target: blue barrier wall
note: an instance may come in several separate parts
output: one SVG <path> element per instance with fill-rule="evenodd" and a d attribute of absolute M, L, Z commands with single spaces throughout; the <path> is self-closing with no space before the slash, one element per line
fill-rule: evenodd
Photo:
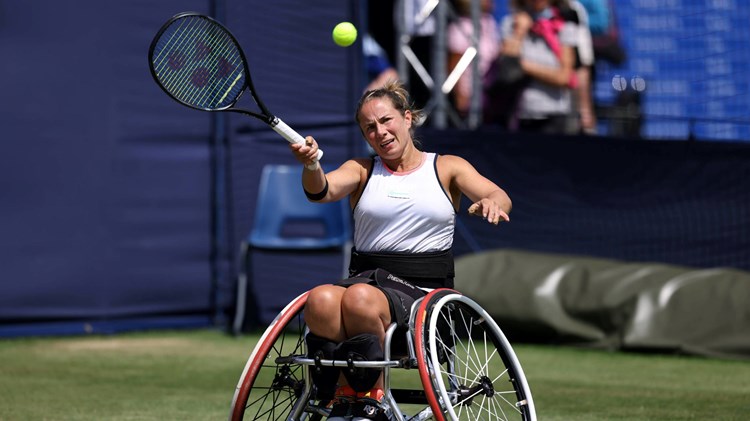
<path fill-rule="evenodd" d="M 228 182 L 232 143 L 245 149 L 250 159 L 241 163 L 243 174 L 254 184 L 262 164 L 269 161 L 266 150 L 287 152 L 285 143 L 277 136 L 265 143 L 257 136 L 234 136 L 235 128 L 256 124 L 246 117 L 213 115 L 182 107 L 163 94 L 148 73 L 147 50 L 156 31 L 171 15 L 188 10 L 210 13 L 225 21 L 246 48 L 256 86 L 269 107 L 291 125 L 349 120 L 359 56 L 330 42 L 330 29 L 341 20 L 357 20 L 355 2 L 321 1 L 313 8 L 301 1 L 140 1 L 116 2 L 84 1 L 73 4 L 38 0 L 30 2 L 11 2 L 0 6 L 0 86 L 4 100 L 0 105 L 2 148 L 0 155 L 0 201 L 2 208 L 0 223 L 0 335 L 101 332 L 143 327 L 211 325 L 233 302 L 233 275 L 236 245 L 231 235 L 233 203 Z M 338 146 L 330 143 L 327 151 L 333 160 L 347 152 L 350 129 L 343 127 L 337 130 Z M 252 209 L 250 197 L 236 200 L 242 209 Z M 240 210 L 233 216 L 242 221 L 252 216 Z M 271 139 L 266 128 L 261 137 Z"/>
<path fill-rule="evenodd" d="M 351 115 L 362 84 L 358 49 L 335 47 L 328 31 L 340 20 L 361 20 L 356 1 L 324 0 L 311 9 L 305 1 L 184 1 L 76 2 L 75 6 L 49 0 L 4 3 L 0 12 L 0 87 L 5 100 L 0 102 L 0 234 L 0 336 L 108 332 L 139 328 L 205 326 L 220 322 L 232 308 L 238 244 L 252 222 L 259 175 L 264 163 L 293 163 L 284 142 L 273 132 L 246 117 L 212 115 L 181 107 L 163 94 L 149 76 L 146 53 L 154 33 L 167 18 L 180 11 L 193 10 L 221 15 L 248 51 L 254 82 L 270 108 L 302 133 L 314 135 L 326 149 L 326 163 L 336 164 L 364 149 Z M 427 149 L 463 155 L 507 189 L 516 203 L 511 224 L 490 232 L 464 216 L 456 243 L 458 254 L 482 248 L 508 247 L 673 263 L 699 267 L 730 266 L 750 271 L 748 207 L 750 149 L 742 144 L 644 143 L 603 139 L 563 139 L 529 138 L 488 130 L 477 132 L 423 132 Z M 308 273 L 269 256 L 258 285 L 289 286 L 266 294 L 285 305 L 290 294 L 320 279 L 327 260 L 312 262 Z"/>

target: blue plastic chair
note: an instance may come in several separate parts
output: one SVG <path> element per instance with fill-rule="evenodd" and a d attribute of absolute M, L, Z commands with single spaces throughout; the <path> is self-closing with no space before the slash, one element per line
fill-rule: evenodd
<path fill-rule="evenodd" d="M 245 323 L 248 309 L 248 301 L 254 301 L 254 295 L 250 281 L 251 267 L 251 254 L 253 249 L 288 251 L 339 249 L 343 256 L 342 278 L 347 276 L 352 239 L 351 220 L 351 211 L 347 200 L 330 203 L 314 203 L 307 201 L 301 185 L 302 165 L 266 165 L 262 172 L 256 206 L 255 217 L 251 231 L 242 242 L 240 252 L 240 267 L 238 277 L 236 311 L 232 329 L 235 334 L 240 334 L 244 324 L 254 325 L 258 322 L 257 314 L 251 315 L 249 323 Z M 253 307 L 250 311 L 255 311 L 257 307 L 256 303 L 250 302 Z"/>

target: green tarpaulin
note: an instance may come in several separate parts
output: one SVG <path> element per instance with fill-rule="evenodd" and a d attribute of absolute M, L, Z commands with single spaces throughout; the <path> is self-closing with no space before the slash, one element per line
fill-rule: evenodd
<path fill-rule="evenodd" d="M 546 254 L 507 250 L 494 250 L 459 257 L 456 261 L 456 288 L 479 302 L 493 317 L 512 341 L 568 343 L 603 348 L 682 353 L 717 357 L 750 358 L 750 273 L 733 269 L 697 269 L 653 263 L 636 263 L 585 257 Z"/>

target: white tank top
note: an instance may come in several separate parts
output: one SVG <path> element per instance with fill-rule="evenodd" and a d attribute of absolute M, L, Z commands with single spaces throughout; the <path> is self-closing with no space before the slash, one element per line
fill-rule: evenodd
<path fill-rule="evenodd" d="M 452 203 L 439 181 L 436 166 L 436 153 L 423 153 L 424 159 L 418 168 L 407 172 L 395 172 L 386 167 L 378 156 L 374 160 L 371 175 L 353 213 L 354 223 L 354 245 L 356 250 L 362 252 L 407 252 L 414 253 L 442 251 L 452 247 L 456 214 Z"/>

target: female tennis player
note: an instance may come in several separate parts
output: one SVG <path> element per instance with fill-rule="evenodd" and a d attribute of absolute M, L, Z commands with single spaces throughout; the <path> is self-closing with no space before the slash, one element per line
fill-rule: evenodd
<path fill-rule="evenodd" d="M 398 82 L 390 81 L 381 88 L 365 92 L 358 103 L 355 116 L 364 137 L 376 154 L 373 158 L 356 158 L 347 161 L 335 170 L 326 173 L 315 163 L 319 144 L 310 136 L 304 144 L 290 144 L 293 154 L 304 166 L 302 185 L 309 200 L 319 202 L 337 201 L 349 196 L 354 222 L 354 245 L 349 273 L 351 277 L 339 283 L 314 287 L 308 297 L 303 317 L 311 332 L 307 338 L 309 355 L 327 359 L 383 359 L 382 347 L 386 329 L 393 321 L 406 327 L 411 304 L 424 293 L 420 288 L 453 287 L 454 263 L 451 251 L 457 214 L 462 193 L 474 203 L 467 210 L 494 225 L 509 220 L 511 200 L 504 190 L 478 172 L 469 162 L 457 156 L 423 152 L 414 137 L 414 130 L 423 118 L 422 110 L 414 109 L 406 89 Z M 383 419 L 382 411 L 372 412 L 383 397 L 381 372 L 375 369 L 341 370 L 331 367 L 320 367 L 312 374 L 319 396 L 334 399 L 330 420 L 353 419 Z"/>

